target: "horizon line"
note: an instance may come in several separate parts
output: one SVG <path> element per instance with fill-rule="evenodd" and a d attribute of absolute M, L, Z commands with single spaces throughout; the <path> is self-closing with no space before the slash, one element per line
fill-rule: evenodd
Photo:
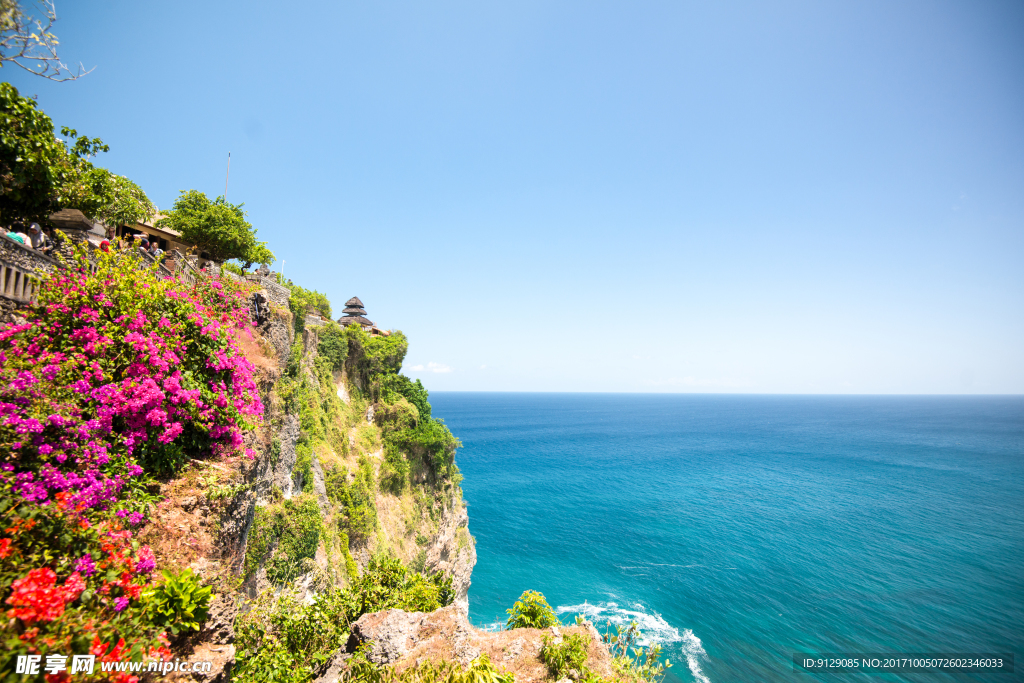
<path fill-rule="evenodd" d="M 814 396 L 837 397 L 996 397 L 1009 397 L 1024 398 L 1024 393 L 823 393 L 769 392 L 674 392 L 614 391 L 572 391 L 550 390 L 474 390 L 441 389 L 428 391 L 432 394 L 437 393 L 496 393 L 547 394 L 613 394 L 687 396 L 796 396 L 809 397 Z"/>

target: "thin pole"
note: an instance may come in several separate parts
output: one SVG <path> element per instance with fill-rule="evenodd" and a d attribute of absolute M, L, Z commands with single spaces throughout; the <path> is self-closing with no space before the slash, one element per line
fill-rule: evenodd
<path fill-rule="evenodd" d="M 225 185 L 225 194 L 224 192 L 225 203 L 226 203 L 228 183 L 230 172 L 230 168 L 231 154 L 229 151 L 228 155 L 227 170 Z"/>

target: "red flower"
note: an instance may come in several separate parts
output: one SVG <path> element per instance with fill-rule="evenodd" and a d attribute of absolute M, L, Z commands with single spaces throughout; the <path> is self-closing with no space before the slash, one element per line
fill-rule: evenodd
<path fill-rule="evenodd" d="M 11 552 L 10 543 L 11 543 L 10 539 L 6 538 L 4 539 L 0 539 L 0 559 L 6 558 Z"/>
<path fill-rule="evenodd" d="M 66 603 L 76 600 L 85 588 L 85 583 L 78 573 L 72 574 L 61 588 L 56 585 L 56 575 L 51 569 L 44 567 L 30 571 L 28 575 L 13 582 L 12 591 L 6 602 L 16 608 L 8 611 L 8 617 L 19 618 L 27 624 L 37 621 L 51 621 L 62 616 Z"/>

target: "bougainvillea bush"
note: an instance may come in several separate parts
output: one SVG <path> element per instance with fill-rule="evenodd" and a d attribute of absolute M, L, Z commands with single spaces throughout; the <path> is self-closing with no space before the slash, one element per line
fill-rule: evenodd
<path fill-rule="evenodd" d="M 237 335 L 249 333 L 248 284 L 204 278 L 191 287 L 159 276 L 153 268 L 143 268 L 132 254 L 98 252 L 93 262 L 81 249 L 65 267 L 44 280 L 36 306 L 28 311 L 27 323 L 0 329 L 0 542 L 0 601 L 8 618 L 4 634 L 8 645 L 12 636 L 30 651 L 44 652 L 65 638 L 95 636 L 88 648 L 115 647 L 123 636 L 138 649 L 148 647 L 137 603 L 153 569 L 151 550 L 131 540 L 133 531 L 144 524 L 149 497 L 143 484 L 148 477 L 172 474 L 190 458 L 240 454 L 244 433 L 263 412 L 251 365 L 239 348 Z M 74 613 L 77 630 L 68 626 L 65 615 Z M 77 641 L 73 652 L 84 653 Z"/>
<path fill-rule="evenodd" d="M 76 502 L 85 502 L 87 507 L 109 506 L 129 478 L 143 471 L 169 475 L 189 457 L 235 451 L 242 445 L 242 433 L 263 412 L 251 366 L 239 349 L 234 337 L 237 326 L 252 324 L 238 312 L 236 293 L 224 293 L 221 281 L 203 281 L 190 290 L 147 269 L 139 269 L 131 256 L 114 253 L 100 255 L 94 271 L 81 251 L 74 265 L 46 279 L 29 322 L 0 331 L 0 448 L 4 462 L 16 468 L 16 489 L 26 500 L 43 501 L 59 491 L 73 491 Z"/>

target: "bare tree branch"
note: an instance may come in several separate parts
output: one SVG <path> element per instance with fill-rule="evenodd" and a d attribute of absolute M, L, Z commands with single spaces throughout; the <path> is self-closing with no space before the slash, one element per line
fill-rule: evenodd
<path fill-rule="evenodd" d="M 17 0 L 0 0 L 0 69 L 9 62 L 35 75 L 59 82 L 77 79 L 89 73 L 80 62 L 76 73 L 59 59 L 57 52 L 58 38 L 50 31 L 57 19 L 53 0 L 35 0 L 39 16 L 34 17 L 24 11 Z"/>

